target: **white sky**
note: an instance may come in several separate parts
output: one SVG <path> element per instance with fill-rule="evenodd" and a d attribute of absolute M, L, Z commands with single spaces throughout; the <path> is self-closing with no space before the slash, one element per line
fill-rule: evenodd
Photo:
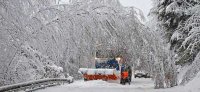
<path fill-rule="evenodd" d="M 147 16 L 149 12 L 152 7 L 152 1 L 150 0 L 119 0 L 122 5 L 125 6 L 133 6 L 142 10 L 144 14 L 144 15 L 147 19 Z"/>

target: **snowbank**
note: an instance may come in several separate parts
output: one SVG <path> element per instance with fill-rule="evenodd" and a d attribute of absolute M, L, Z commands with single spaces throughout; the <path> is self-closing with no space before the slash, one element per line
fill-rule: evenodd
<path fill-rule="evenodd" d="M 191 92 L 200 92 L 200 72 L 199 72 L 196 77 L 187 84 L 186 83 L 185 88 L 187 88 L 187 90 L 189 90 Z"/>
<path fill-rule="evenodd" d="M 190 67 L 185 74 L 181 83 L 182 84 L 186 84 L 194 78 L 200 70 L 200 61 L 199 63 L 200 59 L 200 52 L 199 52 L 196 57 L 192 64 L 191 63 Z"/>
<path fill-rule="evenodd" d="M 200 85 L 199 87 L 200 83 L 200 72 L 199 72 L 196 77 L 187 84 L 183 86 L 179 86 L 172 88 L 166 89 L 165 88 L 166 92 L 200 92 Z"/>

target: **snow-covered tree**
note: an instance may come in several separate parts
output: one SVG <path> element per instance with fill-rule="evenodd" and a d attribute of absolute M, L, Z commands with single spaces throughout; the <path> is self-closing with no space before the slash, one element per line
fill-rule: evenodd
<path fill-rule="evenodd" d="M 164 38 L 164 42 L 168 47 L 169 45 L 168 51 L 169 55 L 167 64 L 166 65 L 172 66 L 172 70 L 175 70 L 175 63 L 179 65 L 184 65 L 188 63 L 192 63 L 196 57 L 197 58 L 198 58 L 197 54 L 198 54 L 200 50 L 199 40 L 199 9 L 198 9 L 200 2 L 199 0 L 152 0 L 154 3 L 154 8 L 152 8 L 150 15 L 152 16 L 158 30 L 163 37 L 161 38 Z M 176 71 L 171 71 L 172 74 L 176 74 L 173 76 L 177 76 Z M 166 71 L 170 71 L 168 68 Z M 187 74 L 184 76 L 188 76 Z M 174 85 L 173 83 L 172 86 Z"/>
<path fill-rule="evenodd" d="M 34 80 L 44 78 L 54 78 L 66 76 L 69 74 L 76 78 L 80 77 L 77 72 L 80 67 L 94 67 L 95 54 L 97 50 L 108 49 L 113 49 L 117 51 L 119 50 L 126 49 L 127 58 L 129 65 L 136 64 L 138 59 L 145 65 L 149 67 L 144 69 L 148 71 L 158 77 L 159 77 L 158 83 L 161 87 L 163 84 L 164 75 L 163 60 L 166 60 L 165 53 L 162 44 L 156 34 L 142 24 L 143 18 L 141 11 L 133 7 L 123 7 L 118 0 L 72 0 L 67 4 L 60 4 L 59 0 L 1 0 L 0 3 L 0 51 L 0 77 L 1 85 L 11 84 L 30 80 Z"/>

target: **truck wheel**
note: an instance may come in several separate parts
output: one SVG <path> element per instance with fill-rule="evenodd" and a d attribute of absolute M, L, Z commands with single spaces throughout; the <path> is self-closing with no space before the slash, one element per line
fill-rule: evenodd
<path fill-rule="evenodd" d="M 84 80 L 84 81 L 88 81 L 85 77 Z"/>
<path fill-rule="evenodd" d="M 125 85 L 125 80 L 123 79 L 122 78 L 120 84 Z"/>

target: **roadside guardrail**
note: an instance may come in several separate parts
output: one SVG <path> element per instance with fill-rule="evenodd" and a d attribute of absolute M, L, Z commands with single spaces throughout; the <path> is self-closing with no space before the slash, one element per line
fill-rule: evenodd
<path fill-rule="evenodd" d="M 61 78 L 49 78 L 47 79 L 43 79 L 27 82 L 21 83 L 10 85 L 0 87 L 0 92 L 16 92 L 20 91 L 31 92 L 39 89 L 43 89 L 47 87 L 55 86 L 67 83 L 69 84 L 73 82 L 73 79 L 65 78 L 59 79 Z"/>

